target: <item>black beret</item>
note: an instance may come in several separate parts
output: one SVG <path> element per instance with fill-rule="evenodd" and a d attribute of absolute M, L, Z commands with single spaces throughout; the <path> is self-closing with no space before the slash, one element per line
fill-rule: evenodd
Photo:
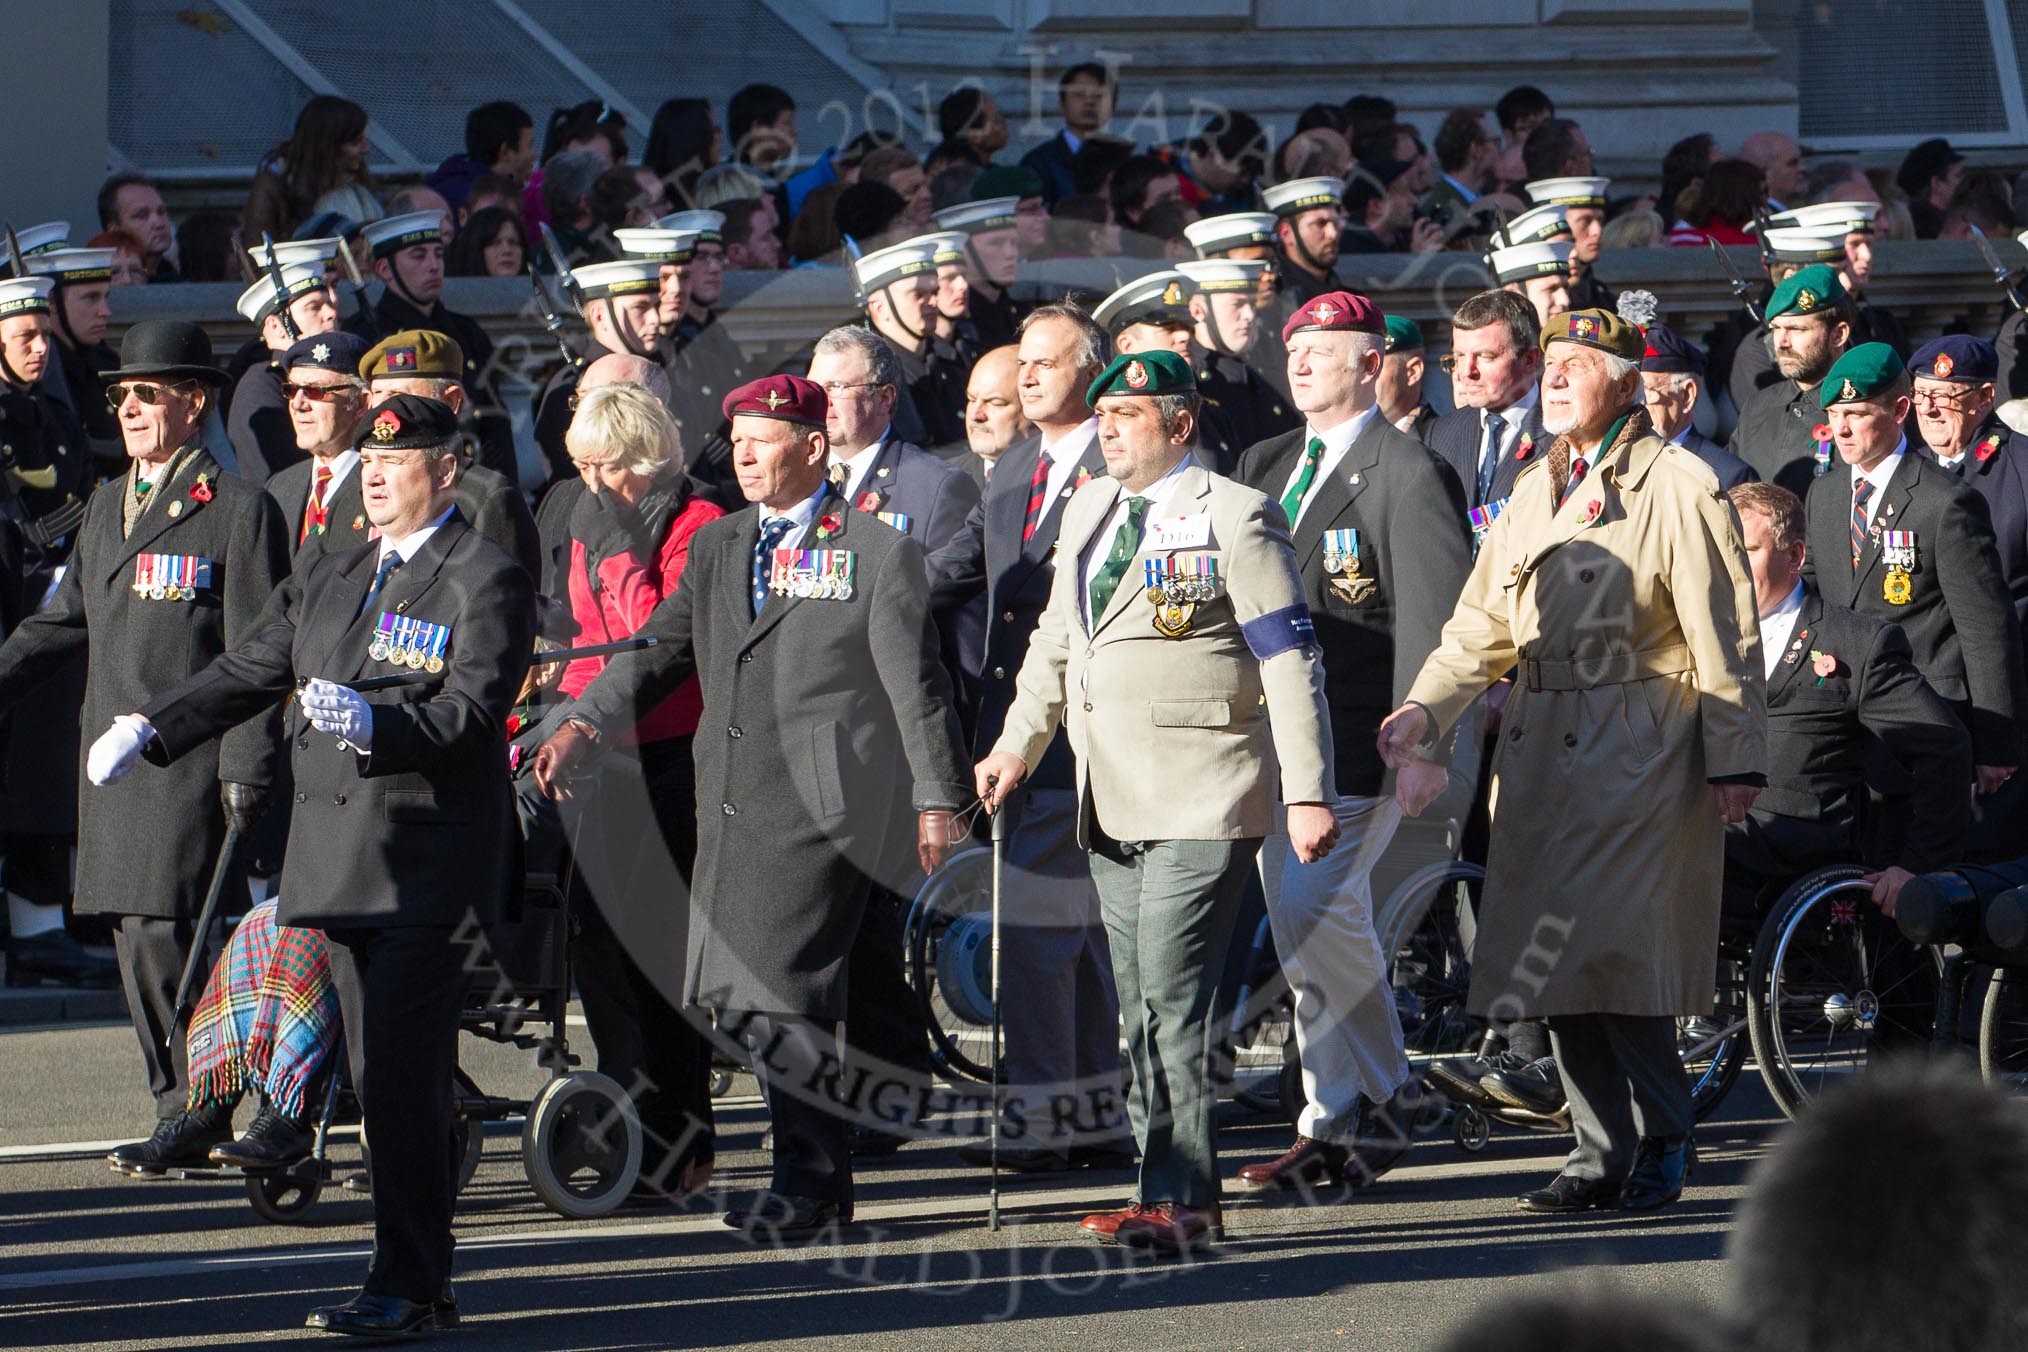
<path fill-rule="evenodd" d="M 355 446 L 362 449 L 369 447 L 380 449 L 439 448 L 452 441 L 458 430 L 457 418 L 448 405 L 438 400 L 414 395 L 396 395 L 375 408 L 355 439 Z"/>

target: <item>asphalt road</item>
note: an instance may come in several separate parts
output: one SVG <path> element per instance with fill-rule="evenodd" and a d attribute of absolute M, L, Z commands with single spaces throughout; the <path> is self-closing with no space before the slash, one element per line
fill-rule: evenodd
<path fill-rule="evenodd" d="M 1124 1347 L 1425 1349 L 1465 1314 L 1518 1293 L 1580 1282 L 1715 1301 L 1727 1228 L 1748 1166 L 1765 1151 L 1777 1118 L 1750 1068 L 1714 1120 L 1701 1129 L 1699 1174 L 1683 1203 L 1654 1217 L 1525 1218 L 1512 1197 L 1555 1173 L 1568 1138 L 1505 1132 L 1482 1154 L 1467 1157 L 1443 1134 L 1417 1145 L 1403 1166 L 1361 1198 L 1298 1208 L 1229 1198 L 1226 1244 L 1188 1262 L 1136 1259 L 1078 1238 L 1077 1218 L 1123 1199 L 1129 1175 L 1086 1173 L 1013 1183 L 1005 1190 L 1000 1233 L 985 1228 L 986 1181 L 945 1142 L 918 1142 L 859 1174 L 859 1223 L 832 1242 L 785 1250 L 750 1242 L 718 1222 L 719 1205 L 629 1211 L 583 1223 L 556 1217 L 535 1198 L 521 1166 L 516 1125 L 496 1125 L 459 1211 L 458 1288 L 466 1324 L 449 1344 L 473 1349 Z M 107 1172 L 103 1144 L 142 1134 L 149 1124 L 129 1029 L 103 1025 L 0 1032 L 0 1347 L 188 1348 L 333 1342 L 301 1328 L 303 1313 L 356 1291 L 370 1244 L 368 1201 L 329 1190 L 297 1227 L 260 1222 L 237 1181 L 135 1182 Z M 765 1184 L 764 1113 L 745 1080 L 720 1107 L 719 1185 L 735 1194 Z M 467 1040 L 462 1063 L 490 1093 L 527 1095 L 541 1082 L 530 1055 Z M 1226 1171 L 1286 1147 L 1286 1125 L 1231 1108 L 1221 1142 Z M 341 1164 L 358 1154 L 349 1140 L 335 1150 Z"/>

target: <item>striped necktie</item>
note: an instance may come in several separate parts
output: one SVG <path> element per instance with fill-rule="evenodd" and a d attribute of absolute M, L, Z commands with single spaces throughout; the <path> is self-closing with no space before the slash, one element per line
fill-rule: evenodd
<path fill-rule="evenodd" d="M 1314 482 L 1325 447 L 1321 439 L 1313 436 L 1309 441 L 1293 481 L 1281 499 L 1280 505 L 1292 531 L 1307 495 Z"/>
<path fill-rule="evenodd" d="M 1853 502 L 1850 526 L 1852 565 L 1856 573 L 1859 566 L 1864 549 L 1870 534 L 1870 519 L 1868 509 L 1875 487 L 1871 480 L 1861 477 L 1854 484 Z"/>
<path fill-rule="evenodd" d="M 312 535 L 321 535 L 326 529 L 328 518 L 327 496 L 332 474 L 329 465 L 320 463 L 315 469 L 312 490 L 299 537 L 299 546 Z"/>
<path fill-rule="evenodd" d="M 1052 459 L 1047 450 L 1039 452 L 1036 468 L 1032 476 L 1023 527 L 1022 540 L 1024 544 L 1030 541 L 1038 529 L 1048 496 L 1048 479 L 1053 463 Z"/>

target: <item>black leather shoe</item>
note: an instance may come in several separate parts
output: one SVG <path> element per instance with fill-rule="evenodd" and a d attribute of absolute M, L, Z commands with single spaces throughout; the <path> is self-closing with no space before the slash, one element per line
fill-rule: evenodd
<path fill-rule="evenodd" d="M 1071 1163 L 1078 1168 L 1098 1170 L 1115 1170 L 1137 1168 L 1139 1161 L 1138 1153 L 1128 1144 L 1095 1144 L 1072 1147 L 1070 1154 Z"/>
<path fill-rule="evenodd" d="M 1080 1166 L 1070 1153 L 1059 1152 L 1046 1146 L 1032 1143 L 1018 1144 L 1002 1143 L 998 1149 L 998 1165 L 1003 1169 L 1024 1173 L 1047 1173 L 1068 1172 Z M 960 1158 L 968 1164 L 984 1168 L 991 1166 L 993 1157 L 989 1142 L 972 1142 L 959 1148 Z"/>
<path fill-rule="evenodd" d="M 118 963 L 112 958 L 92 953 L 63 930 L 58 929 L 26 938 L 11 940 L 7 947 L 6 986 L 23 987 L 44 984 L 79 987 L 112 988 L 119 983 Z"/>
<path fill-rule="evenodd" d="M 1566 1106 L 1567 1099 L 1554 1058 L 1542 1058 L 1523 1067 L 1493 1070 L 1479 1081 L 1480 1089 L 1497 1104 L 1549 1115 L 1559 1112 Z"/>
<path fill-rule="evenodd" d="M 1430 1062 L 1424 1073 L 1427 1086 L 1457 1103 L 1486 1107 L 1496 1105 L 1481 1085 L 1484 1077 L 1496 1071 L 1522 1068 L 1528 1064 L 1527 1060 L 1510 1052 L 1502 1051 L 1489 1060 L 1476 1057 L 1459 1057 Z"/>
<path fill-rule="evenodd" d="M 1619 1208 L 1624 1179 L 1587 1180 L 1565 1173 L 1559 1175 L 1547 1187 L 1524 1194 L 1517 1199 L 1518 1210 L 1539 1214 L 1563 1214 L 1595 1210 L 1613 1210 Z"/>
<path fill-rule="evenodd" d="M 861 1125 L 856 1125 L 850 1130 L 849 1143 L 849 1154 L 855 1158 L 866 1158 L 886 1156 L 896 1153 L 912 1138 L 901 1132 Z"/>
<path fill-rule="evenodd" d="M 209 1156 L 214 1163 L 250 1170 L 277 1169 L 307 1158 L 312 1149 L 314 1134 L 308 1125 L 264 1105 L 241 1138 L 211 1148 Z"/>
<path fill-rule="evenodd" d="M 457 1322 L 455 1299 L 447 1293 L 449 1309 L 444 1312 L 445 1299 L 424 1303 L 390 1297 L 361 1294 L 342 1305 L 314 1309 L 306 1319 L 306 1327 L 335 1334 L 364 1337 L 414 1337 L 455 1326 Z M 449 1323 L 439 1323 L 443 1313 L 448 1313 Z"/>
<path fill-rule="evenodd" d="M 160 1177 L 172 1169 L 211 1167 L 211 1149 L 231 1139 L 231 1118 L 229 1110 L 213 1109 L 196 1111 L 186 1110 L 172 1117 L 159 1120 L 149 1140 L 118 1146 L 106 1157 L 114 1171 L 142 1177 Z"/>
<path fill-rule="evenodd" d="M 1619 1204 L 1622 1209 L 1637 1211 L 1657 1210 L 1679 1200 L 1694 1164 L 1695 1149 L 1688 1136 L 1669 1138 L 1643 1137 L 1637 1147 L 1633 1165 L 1623 1187 Z"/>
<path fill-rule="evenodd" d="M 747 1232 L 757 1238 L 791 1239 L 811 1237 L 837 1225 L 849 1223 L 852 1219 L 851 1210 L 834 1201 L 796 1196 L 761 1194 L 752 1210 L 730 1210 L 721 1218 L 726 1226 Z"/>

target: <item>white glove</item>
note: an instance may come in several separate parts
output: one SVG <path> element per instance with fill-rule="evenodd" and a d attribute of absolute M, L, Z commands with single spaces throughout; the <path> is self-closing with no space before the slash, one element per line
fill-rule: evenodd
<path fill-rule="evenodd" d="M 313 677 L 300 691 L 299 702 L 306 716 L 318 730 L 335 736 L 362 754 L 369 752 L 373 725 L 371 706 L 359 693 L 338 684 Z"/>
<path fill-rule="evenodd" d="M 94 742 L 88 753 L 86 771 L 90 783 L 95 786 L 104 786 L 121 780 L 135 765 L 144 749 L 155 736 L 155 730 L 145 718 L 133 714 L 117 716 L 111 727 Z"/>

